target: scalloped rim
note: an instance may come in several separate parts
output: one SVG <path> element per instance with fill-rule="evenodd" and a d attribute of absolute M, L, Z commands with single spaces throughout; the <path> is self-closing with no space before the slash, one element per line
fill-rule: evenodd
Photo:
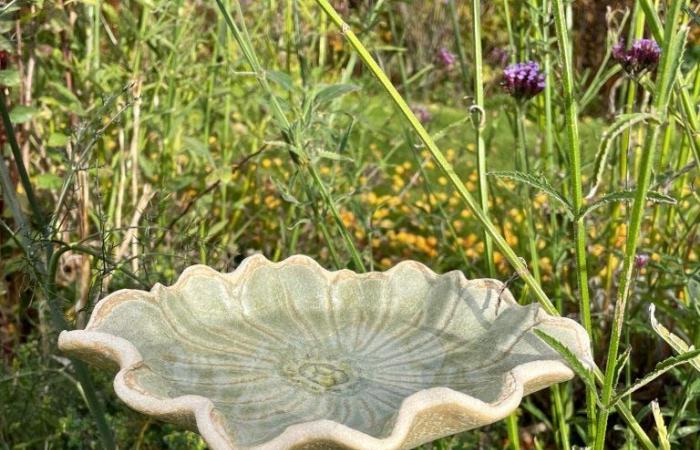
<path fill-rule="evenodd" d="M 134 294 L 157 301 L 158 292 L 162 289 L 176 290 L 192 275 L 205 275 L 221 279 L 228 284 L 233 284 L 246 273 L 262 265 L 277 267 L 291 264 L 306 265 L 321 273 L 330 282 L 349 277 L 387 277 L 400 268 L 411 266 L 434 278 L 457 272 L 462 287 L 477 286 L 500 290 L 504 287 L 500 281 L 492 279 L 467 280 L 462 272 L 454 271 L 439 275 L 423 264 L 415 261 L 404 261 L 384 272 L 373 272 L 358 274 L 349 270 L 328 271 L 311 258 L 303 255 L 295 255 L 275 264 L 262 255 L 257 254 L 247 258 L 231 273 L 223 274 L 205 265 L 196 265 L 186 268 L 174 284 L 166 288 L 157 282 L 149 292 L 140 290 L 119 290 L 102 299 L 95 307 L 85 330 L 61 331 L 57 346 L 66 353 L 90 354 L 113 361 L 120 366 L 113 382 L 116 395 L 134 410 L 163 419 L 174 418 L 194 419 L 199 433 L 213 450 L 266 450 L 295 448 L 318 441 L 330 441 L 351 448 L 366 450 L 383 450 L 405 448 L 413 425 L 421 415 L 435 408 L 450 407 L 458 409 L 460 414 L 473 418 L 475 424 L 471 429 L 501 420 L 517 408 L 523 396 L 553 384 L 573 378 L 574 372 L 561 361 L 534 361 L 517 366 L 506 374 L 510 378 L 495 402 L 488 403 L 447 387 L 437 387 L 421 390 L 405 398 L 401 405 L 391 434 L 385 438 L 379 439 L 331 420 L 320 420 L 292 425 L 275 438 L 263 444 L 252 447 L 238 447 L 232 442 L 212 401 L 203 396 L 189 395 L 172 398 L 160 398 L 144 390 L 129 380 L 129 374 L 144 362 L 137 348 L 128 340 L 106 333 L 91 331 L 102 319 L 101 311 L 107 313 L 111 304 Z M 579 347 L 577 355 L 582 356 L 584 365 L 592 366 L 588 335 L 578 323 L 568 318 L 550 316 L 540 309 L 541 323 L 575 329 Z M 509 290 L 504 289 L 501 301 L 515 307 L 519 307 Z M 410 446 L 417 446 L 438 436 L 423 442 L 411 442 Z"/>

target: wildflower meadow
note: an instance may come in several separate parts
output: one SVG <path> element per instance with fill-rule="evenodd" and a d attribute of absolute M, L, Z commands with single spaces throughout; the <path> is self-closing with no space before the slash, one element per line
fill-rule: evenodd
<path fill-rule="evenodd" d="M 421 443 L 423 449 L 700 449 L 700 173 L 700 3 L 687 0 L 3 0 L 0 9 L 0 449 L 221 449 L 201 437 L 201 418 L 157 417 L 127 405 L 115 377 L 114 354 L 95 366 L 58 348 L 59 332 L 89 328 L 97 302 L 122 288 L 164 293 L 190 265 L 202 264 L 222 273 L 232 273 L 249 256 L 261 254 L 274 263 L 302 253 L 330 271 L 385 272 L 410 259 L 438 274 L 459 270 L 468 279 L 500 279 L 496 317 L 506 288 L 518 304 L 552 317 L 573 319 L 586 333 L 590 362 L 547 333 L 533 331 L 563 362 L 570 380 L 533 387 L 505 418 L 459 433 L 446 426 L 442 439 Z M 316 365 L 291 367 L 316 379 L 318 392 L 366 375 L 348 365 L 329 366 L 310 350 Z M 500 339 L 483 339 L 469 344 L 498 351 Z M 378 335 L 393 325 L 382 316 L 374 318 Z M 436 350 L 427 344 L 421 356 L 427 367 Z M 176 313 L 194 322 L 201 319 L 194 310 Z M 223 343 L 226 334 L 213 331 L 208 342 Z M 136 315 L 132 328 L 150 327 Z M 387 423 L 402 423 L 398 411 Z M 405 332 L 426 330 L 410 323 Z M 302 337 L 291 333 L 281 340 L 294 341 Z M 165 403 L 174 395 L 158 392 Z M 519 330 L 502 329 L 505 338 Z"/>

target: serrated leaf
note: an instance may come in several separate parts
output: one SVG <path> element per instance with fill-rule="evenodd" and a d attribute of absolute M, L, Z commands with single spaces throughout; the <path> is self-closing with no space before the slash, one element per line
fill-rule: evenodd
<path fill-rule="evenodd" d="M 614 405 L 619 401 L 655 380 L 657 378 L 674 368 L 680 365 L 688 363 L 700 356 L 700 350 L 692 349 L 679 355 L 670 357 L 657 364 L 653 371 L 642 378 L 635 381 L 632 385 L 616 396 L 610 401 L 610 406 Z"/>
<path fill-rule="evenodd" d="M 614 123 L 604 131 L 595 158 L 594 167 L 593 184 L 586 198 L 592 198 L 599 187 L 612 144 L 617 137 L 625 131 L 639 123 L 649 121 L 660 123 L 660 119 L 655 114 L 647 113 L 635 113 L 631 114 L 624 114 L 618 117 Z"/>
<path fill-rule="evenodd" d="M 623 354 L 618 357 L 616 365 L 616 372 L 614 380 L 615 380 L 614 385 L 617 385 L 626 365 L 629 361 L 630 356 L 631 352 L 631 347 L 628 347 L 623 353 Z"/>
<path fill-rule="evenodd" d="M 556 200 L 565 207 L 567 214 L 573 217 L 573 208 L 565 198 L 554 189 L 544 177 L 536 177 L 530 174 L 516 171 L 494 171 L 489 173 L 486 175 L 500 178 L 511 179 L 531 186 L 547 194 L 552 198 Z"/>
<path fill-rule="evenodd" d="M 319 105 L 330 101 L 343 96 L 351 92 L 359 90 L 358 86 L 351 84 L 335 84 L 329 86 L 323 87 L 315 96 L 315 103 Z"/>
<path fill-rule="evenodd" d="M 662 450 L 671 450 L 671 446 L 668 437 L 668 433 L 658 402 L 655 400 L 651 402 L 651 406 L 652 414 L 654 418 L 656 426 L 659 439 L 659 443 Z"/>
<path fill-rule="evenodd" d="M 682 339 L 669 331 L 666 327 L 659 323 L 655 316 L 655 305 L 652 303 L 649 307 L 650 320 L 652 328 L 676 353 L 683 354 L 694 349 L 689 345 Z M 700 358 L 696 358 L 689 362 L 696 370 L 700 371 Z"/>
<path fill-rule="evenodd" d="M 597 387 L 595 381 L 592 371 L 585 366 L 572 351 L 554 337 L 539 329 L 534 329 L 534 333 L 547 344 L 560 354 L 564 359 L 572 370 L 579 376 L 586 386 L 593 392 L 597 402 L 599 402 Z"/>
<path fill-rule="evenodd" d="M 594 202 L 587 205 L 580 211 L 580 217 L 584 217 L 593 211 L 607 204 L 618 202 L 623 202 L 634 201 L 637 192 L 633 190 L 608 193 Z M 646 200 L 658 203 L 674 205 L 677 204 L 677 200 L 667 195 L 654 191 L 648 191 L 647 193 Z"/>
<path fill-rule="evenodd" d="M 16 105 L 10 112 L 10 118 L 13 124 L 22 124 L 27 122 L 31 120 L 39 111 L 37 108 L 29 106 L 21 105 Z"/>

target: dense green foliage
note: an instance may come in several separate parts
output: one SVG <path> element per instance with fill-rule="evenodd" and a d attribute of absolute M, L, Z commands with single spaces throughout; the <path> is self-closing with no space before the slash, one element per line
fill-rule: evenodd
<path fill-rule="evenodd" d="M 667 369 L 658 362 L 700 346 L 700 147 L 697 106 L 700 101 L 700 27 L 696 2 L 639 0 L 607 15 L 605 39 L 598 39 L 600 59 L 577 57 L 586 44 L 584 29 L 563 36 L 565 13 L 586 17 L 591 11 L 555 0 L 455 1 L 331 1 L 370 52 L 358 54 L 315 0 L 221 0 L 237 25 L 246 27 L 242 42 L 229 30 L 215 0 L 17 0 L 0 2 L 0 82 L 15 137 L 1 127 L 0 268 L 0 449 L 99 449 L 106 445 L 98 424 L 101 416 L 121 449 L 206 448 L 197 435 L 132 412 L 113 394 L 110 371 L 90 370 L 89 377 L 56 350 L 56 336 L 63 327 L 83 327 L 95 302 L 118 288 L 170 284 L 185 267 L 200 262 L 228 272 L 246 255 L 259 251 L 275 261 L 296 253 L 308 254 L 330 269 L 383 270 L 406 258 L 422 261 L 438 272 L 460 269 L 468 276 L 506 279 L 522 303 L 551 300 L 557 311 L 590 327 L 598 371 L 555 388 L 529 396 L 510 420 L 431 444 L 436 448 L 568 448 L 595 444 L 595 423 L 608 429 L 597 440 L 608 448 L 674 447 L 700 449 L 700 361 L 696 357 Z M 526 260 L 533 281 L 514 278 L 513 264 L 522 264 L 484 235 L 484 223 L 436 162 L 434 149 L 367 68 L 373 58 L 423 124 L 468 193 L 481 201 L 503 242 Z M 525 102 L 510 98 L 500 86 L 505 63 L 530 60 L 538 61 L 546 76 L 546 91 Z M 657 67 L 629 76 L 611 56 L 612 47 L 623 37 L 628 43 L 644 36 L 658 40 L 662 55 Z M 481 27 L 473 27 L 473 6 L 482 3 Z M 106 410 L 96 418 L 90 409 L 93 394 Z M 475 35 L 483 45 L 484 64 L 474 54 Z M 651 327 L 649 305 L 665 328 Z M 669 331 L 687 345 L 671 348 Z M 606 410 L 593 401 L 620 401 Z M 637 390 L 635 380 L 655 374 Z M 561 56 L 571 44 L 573 61 Z M 484 87 L 483 104 L 474 86 Z"/>

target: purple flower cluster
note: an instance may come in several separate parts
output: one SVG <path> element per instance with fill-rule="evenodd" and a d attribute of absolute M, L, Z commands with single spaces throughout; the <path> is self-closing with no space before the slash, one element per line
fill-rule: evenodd
<path fill-rule="evenodd" d="M 437 59 L 442 65 L 448 69 L 452 68 L 456 62 L 456 55 L 451 52 L 443 47 L 438 50 L 437 55 Z"/>
<path fill-rule="evenodd" d="M 631 48 L 627 49 L 623 39 L 612 47 L 612 56 L 623 68 L 629 74 L 635 76 L 639 75 L 646 71 L 650 71 L 656 68 L 660 58 L 661 50 L 657 43 L 652 39 L 642 39 L 635 41 Z"/>
<path fill-rule="evenodd" d="M 512 64 L 505 68 L 501 85 L 505 91 L 515 98 L 521 100 L 526 100 L 532 98 L 544 90 L 545 86 L 545 75 L 540 71 L 539 64 L 533 61 L 527 61 L 529 62 Z"/>

